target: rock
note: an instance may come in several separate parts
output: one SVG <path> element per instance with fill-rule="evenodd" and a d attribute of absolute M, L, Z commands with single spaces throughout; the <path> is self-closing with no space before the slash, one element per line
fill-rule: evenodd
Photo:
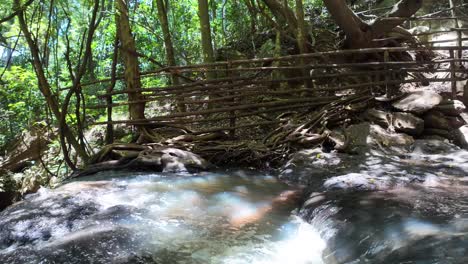
<path fill-rule="evenodd" d="M 446 116 L 446 118 L 449 124 L 452 129 L 457 129 L 462 126 L 467 124 L 463 118 L 459 116 Z"/>
<path fill-rule="evenodd" d="M 367 123 L 360 123 L 362 124 L 353 125 L 349 126 L 345 131 L 346 134 L 349 140 L 348 151 L 353 152 L 360 153 L 364 153 L 368 151 L 371 147 L 384 148 L 391 149 L 399 151 L 408 151 L 408 147 L 413 144 L 414 140 L 411 136 L 401 133 L 391 133 L 379 126 Z"/>
<path fill-rule="evenodd" d="M 460 150 L 458 147 L 450 143 L 439 140 L 433 139 L 420 139 L 416 140 L 413 146 L 413 153 L 430 155 L 445 154 L 454 153 Z"/>
<path fill-rule="evenodd" d="M 206 170 L 213 165 L 201 157 L 191 152 L 175 148 L 167 147 L 155 147 L 157 148 L 141 150 L 137 156 L 123 157 L 118 160 L 105 161 L 92 164 L 85 168 L 84 170 L 76 171 L 71 175 L 71 178 L 81 177 L 102 171 L 111 170 L 122 170 L 126 169 L 143 170 L 150 170 L 158 172 L 194 172 L 202 170 Z"/>
<path fill-rule="evenodd" d="M 284 181 L 293 184 L 306 185 L 320 187 L 322 183 L 322 180 L 332 174 L 344 173 L 359 166 L 361 159 L 357 156 L 342 153 L 332 152 L 328 153 L 324 152 L 319 148 L 309 149 L 299 151 L 293 154 L 290 159 L 280 171 L 279 178 Z"/>
<path fill-rule="evenodd" d="M 0 170 L 0 211 L 4 209 L 13 203 L 19 195 L 18 188 L 17 184 L 8 172 Z"/>
<path fill-rule="evenodd" d="M 466 108 L 464 104 L 461 101 L 457 100 L 447 100 L 442 102 L 433 109 L 435 109 L 441 112 L 446 115 L 453 116 L 457 116 L 461 114 L 465 109 Z"/>
<path fill-rule="evenodd" d="M 389 113 L 384 111 L 373 109 L 369 109 L 364 113 L 364 117 L 368 120 L 372 122 L 382 126 L 386 128 L 390 126 L 392 118 L 392 113 Z"/>
<path fill-rule="evenodd" d="M 439 141 L 444 142 L 448 141 L 448 139 L 437 135 L 433 135 L 423 134 L 420 138 L 424 140 L 435 140 Z"/>
<path fill-rule="evenodd" d="M 209 162 L 197 155 L 191 152 L 179 149 L 173 148 L 159 148 L 155 149 L 142 151 L 136 159 L 135 164 L 131 167 L 138 167 L 143 166 L 149 168 L 153 168 L 157 170 L 161 170 L 165 172 L 182 172 L 187 171 L 206 170 L 211 166 Z"/>
<path fill-rule="evenodd" d="M 424 126 L 427 128 L 440 129 L 445 130 L 449 130 L 451 127 L 449 122 L 445 117 L 445 116 L 442 112 L 436 111 L 430 111 L 424 115 Z"/>
<path fill-rule="evenodd" d="M 409 94 L 403 98 L 393 103 L 393 107 L 401 111 L 414 113 L 419 114 L 423 113 L 433 108 L 439 104 L 442 100 L 442 96 L 434 92 L 426 91 L 420 91 Z"/>
<path fill-rule="evenodd" d="M 347 141 L 345 133 L 340 129 L 335 129 L 329 133 L 328 138 L 332 143 L 333 145 L 333 149 L 335 149 L 339 151 L 344 151 L 347 145 Z"/>
<path fill-rule="evenodd" d="M 456 144 L 465 149 L 468 149 L 468 125 L 463 125 L 465 126 L 462 126 L 456 130 L 455 129 L 454 135 L 454 139 Z"/>
<path fill-rule="evenodd" d="M 370 143 L 376 146 L 402 149 L 407 148 L 413 144 L 415 140 L 411 136 L 401 133 L 391 133 L 387 131 L 381 127 L 376 125 L 372 125 L 370 131 L 370 138 L 369 136 Z"/>
<path fill-rule="evenodd" d="M 47 133 L 47 128 L 40 125 L 35 125 L 37 126 L 32 127 L 30 131 L 27 131 L 21 134 L 14 144 L 13 143 L 7 152 L 6 159 L 0 163 L 0 169 L 7 170 L 13 172 L 21 172 L 26 168 L 31 166 L 33 161 L 38 161 L 43 152 L 47 149 L 47 147 L 50 142 L 55 136 L 52 134 Z"/>
<path fill-rule="evenodd" d="M 434 135 L 439 136 L 443 138 L 451 140 L 453 139 L 453 135 L 447 130 L 439 129 L 435 129 L 429 128 L 431 129 L 426 129 L 424 130 L 424 134 L 429 135 Z"/>
<path fill-rule="evenodd" d="M 389 189 L 392 184 L 392 178 L 387 176 L 375 177 L 369 175 L 358 173 L 351 173 L 344 175 L 330 178 L 324 182 L 323 187 L 327 190 L 344 190 L 363 191 L 367 191 L 384 190 Z"/>
<path fill-rule="evenodd" d="M 419 135 L 423 132 L 424 128 L 425 121 L 418 117 L 410 113 L 402 113 L 398 112 L 393 114 L 392 123 L 395 130 L 400 132 L 407 133 L 411 135 Z"/>
<path fill-rule="evenodd" d="M 368 120 L 385 128 L 387 128 L 391 126 L 397 131 L 413 135 L 417 135 L 421 134 L 424 128 L 424 120 L 410 113 L 402 113 L 398 112 L 396 113 L 392 113 L 374 109 L 369 109 L 363 116 Z"/>

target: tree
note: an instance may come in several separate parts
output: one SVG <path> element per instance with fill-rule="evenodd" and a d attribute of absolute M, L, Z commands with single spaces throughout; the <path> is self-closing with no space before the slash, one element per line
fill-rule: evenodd
<path fill-rule="evenodd" d="M 168 20 L 167 15 L 167 8 L 163 0 L 156 0 L 157 6 L 158 15 L 161 26 L 163 33 L 164 43 L 166 54 L 166 59 L 169 66 L 177 66 L 174 52 L 174 48 L 171 35 L 170 33 Z M 184 103 L 182 98 L 182 100 L 178 99 L 178 110 L 181 112 L 185 112 L 186 108 Z M 173 86 L 174 85 L 179 85 L 180 83 L 179 77 L 174 73 L 171 76 Z"/>
<path fill-rule="evenodd" d="M 57 120 L 62 120 L 65 114 L 60 111 L 60 106 L 56 98 L 51 91 L 51 87 L 46 77 L 39 53 L 39 48 L 36 41 L 32 37 L 31 33 L 27 25 L 24 14 L 24 9 L 21 5 L 20 0 L 13 0 L 13 6 L 19 22 L 20 28 L 26 40 L 30 50 L 32 58 L 32 61 L 38 82 L 39 88 L 44 97 L 48 106 L 51 110 Z M 86 160 L 88 156 L 84 147 L 85 146 L 80 145 L 74 136 L 69 126 L 65 123 L 62 128 L 62 134 L 67 140 L 74 148 L 80 157 Z"/>
<path fill-rule="evenodd" d="M 423 0 L 402 0 L 396 4 L 391 12 L 385 18 L 379 17 L 369 24 L 360 19 L 349 7 L 344 0 L 324 0 L 324 3 L 334 21 L 344 32 L 346 36 L 345 48 L 368 48 L 377 46 L 376 42 L 373 42 L 374 39 L 383 37 L 386 34 L 390 32 L 400 25 L 408 18 L 415 14 L 422 6 Z"/>
<path fill-rule="evenodd" d="M 131 103 L 129 106 L 129 115 L 132 120 L 138 120 L 145 119 L 144 111 L 145 109 L 145 105 L 144 98 L 141 92 L 141 83 L 139 66 L 138 55 L 136 48 L 135 41 L 130 26 L 128 4 L 127 0 L 115 0 L 116 14 L 116 25 L 119 39 L 121 46 L 121 57 L 122 57 L 125 69 L 124 75 L 127 91 L 128 89 L 128 99 Z"/>
<path fill-rule="evenodd" d="M 212 43 L 210 24 L 208 4 L 207 0 L 198 0 L 198 13 L 200 20 L 200 24 L 201 38 L 203 54 L 204 62 L 207 63 L 214 63 L 214 53 Z M 209 73 L 207 78 L 215 78 L 214 74 Z"/>

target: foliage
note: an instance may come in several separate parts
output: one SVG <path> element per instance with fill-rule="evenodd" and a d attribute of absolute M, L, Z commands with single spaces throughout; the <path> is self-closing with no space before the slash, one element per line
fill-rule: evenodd
<path fill-rule="evenodd" d="M 83 59 L 83 41 L 89 28 L 94 0 L 41 0 L 35 1 L 25 9 L 25 18 L 41 57 L 41 62 L 52 91 L 59 104 L 63 102 L 66 94 L 66 88 L 72 85 L 73 75 L 78 71 L 77 66 Z M 0 150 L 21 131 L 28 128 L 32 123 L 48 120 L 47 106 L 38 85 L 36 74 L 31 63 L 31 50 L 21 32 L 17 18 L 0 23 Z M 253 47 L 254 56 L 270 53 L 260 48 L 267 40 L 257 46 L 253 43 L 257 34 L 275 31 L 274 17 L 263 0 L 209 0 L 209 8 L 212 37 L 215 51 L 221 51 L 223 47 L 236 47 L 231 43 Z M 156 0 L 129 0 L 129 12 L 131 27 L 137 46 L 137 51 L 140 56 L 140 70 L 143 72 L 155 70 L 167 64 L 161 25 L 158 19 Z M 197 0 L 164 0 L 172 39 L 174 45 L 176 64 L 181 65 L 193 64 L 202 62 L 201 39 Z M 116 31 L 114 0 L 100 0 L 99 23 L 92 41 L 92 57 L 86 68 L 82 83 L 110 77 Z M 303 0 L 311 38 L 319 38 L 322 32 L 335 29 L 321 0 Z M 91 109 L 86 112 L 76 113 L 77 99 L 75 95 L 71 101 L 68 115 L 66 119 L 72 128 L 79 120 L 86 121 L 105 120 L 105 109 Z M 108 87 L 108 82 L 83 87 L 83 94 L 88 105 L 101 105 L 105 103 L 105 99 L 99 97 Z M 355 10 L 392 5 L 397 1 L 391 0 L 351 1 Z M 144 79 L 141 84 L 145 87 L 162 87 L 171 80 L 167 76 Z M 6 17 L 13 12 L 13 2 L 18 1 L 23 5 L 27 0 L 12 0 L 0 2 L 0 19 Z M 129 107 L 114 108 L 114 115 L 123 116 Z M 294 11 L 296 0 L 277 0 L 282 4 L 286 3 Z M 118 60 L 117 75 L 121 76 L 124 71 L 122 60 Z M 125 90 L 125 83 L 118 81 L 114 90 Z M 127 100 L 127 96 L 123 94 L 113 98 L 122 101 Z M 243 57 L 238 51 L 234 50 L 230 53 Z M 264 48 L 274 49 L 274 45 L 265 45 Z M 49 120 L 53 124 L 57 125 L 57 120 Z M 437 3 L 437 8 L 447 7 Z M 187 77 L 197 79 L 197 75 Z"/>
<path fill-rule="evenodd" d="M 0 86 L 0 146 L 4 145 L 10 141 L 21 131 L 32 124 L 34 122 L 42 120 L 45 118 L 45 103 L 37 87 L 37 80 L 34 72 L 29 69 L 18 66 L 11 66 L 3 75 L 3 82 Z"/>

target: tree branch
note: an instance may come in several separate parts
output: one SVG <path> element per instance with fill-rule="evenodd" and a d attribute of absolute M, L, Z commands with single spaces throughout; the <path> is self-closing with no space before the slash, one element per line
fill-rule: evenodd
<path fill-rule="evenodd" d="M 1 24 L 12 19 L 16 16 L 21 12 L 25 11 L 27 7 L 33 3 L 34 1 L 35 0 L 30 0 L 27 2 L 26 3 L 11 14 L 4 18 L 0 19 L 0 24 Z"/>

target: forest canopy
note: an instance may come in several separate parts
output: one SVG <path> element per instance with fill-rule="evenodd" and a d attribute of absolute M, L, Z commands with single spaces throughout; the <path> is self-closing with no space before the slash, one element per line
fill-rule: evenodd
<path fill-rule="evenodd" d="M 372 47 L 372 39 L 380 38 L 405 21 L 397 20 L 390 23 L 380 21 L 379 17 L 365 15 L 368 10 L 380 16 L 409 17 L 418 12 L 433 12 L 463 2 L 454 0 L 450 2 L 413 0 L 353 0 L 349 1 L 333 0 L 165 0 L 102 0 L 98 1 L 82 0 L 69 1 L 57 0 L 13 0 L 1 2 L 0 8 L 0 149 L 5 150 L 6 146 L 23 130 L 37 124 L 59 127 L 63 139 L 83 157 L 87 156 L 80 125 L 84 122 L 104 118 L 105 110 L 91 110 L 83 114 L 83 103 L 92 104 L 98 102 L 97 93 L 107 90 L 107 85 L 100 85 L 95 81 L 124 75 L 128 89 L 137 89 L 148 82 L 157 85 L 161 82 L 176 84 L 184 81 L 181 76 L 173 75 L 169 78 L 154 80 L 139 80 L 140 73 L 159 69 L 166 66 L 185 65 L 227 60 L 278 56 L 349 47 L 353 48 Z M 144 118 L 142 106 L 130 105 L 130 116 L 134 119 Z M 89 89 L 84 96 L 80 89 L 82 83 L 97 83 Z M 142 95 L 135 94 L 133 99 L 138 100 Z M 184 111 L 184 106 L 179 103 L 179 111 Z M 117 87 L 125 84 L 117 82 Z"/>

